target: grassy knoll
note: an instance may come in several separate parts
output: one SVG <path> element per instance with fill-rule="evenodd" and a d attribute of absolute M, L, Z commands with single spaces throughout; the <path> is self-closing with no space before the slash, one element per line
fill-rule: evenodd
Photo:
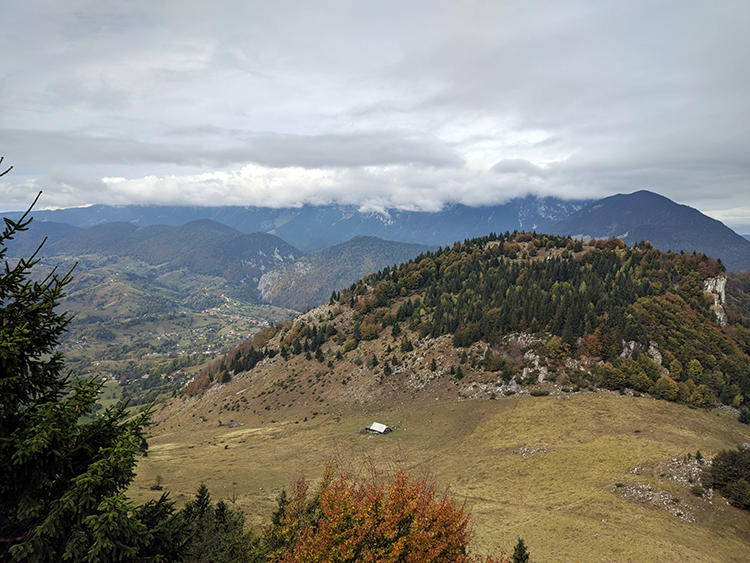
<path fill-rule="evenodd" d="M 138 503 L 158 495 L 148 488 L 160 474 L 165 487 L 179 502 L 191 497 L 202 480 L 216 497 L 233 498 L 256 526 L 269 517 L 279 491 L 301 472 L 314 479 L 321 475 L 324 463 L 334 457 L 351 471 L 389 473 L 399 464 L 408 466 L 413 474 L 428 470 L 471 508 L 477 545 L 481 548 L 510 548 L 521 535 L 537 561 L 745 561 L 750 549 L 750 515 L 728 506 L 719 496 L 710 501 L 693 496 L 687 488 L 674 484 L 650 467 L 700 450 L 705 457 L 750 439 L 750 428 L 738 423 L 735 416 L 715 411 L 694 410 L 672 403 L 605 393 L 577 395 L 563 401 L 554 397 L 451 402 L 425 397 L 399 409 L 372 410 L 363 405 L 359 410 L 297 419 L 291 416 L 273 423 L 249 411 L 221 414 L 223 425 L 219 427 L 209 393 L 202 401 L 176 402 L 158 415 L 148 455 L 138 465 L 138 476 L 129 492 Z M 621 499 L 613 490 L 616 484 L 644 483 L 665 492 L 695 519 L 690 523 L 650 504 Z M 397 428 L 391 435 L 377 437 L 361 436 L 358 431 L 375 419 Z M 230 414 L 245 425 L 229 429 Z M 629 471 L 636 466 L 647 469 L 636 475 Z"/>

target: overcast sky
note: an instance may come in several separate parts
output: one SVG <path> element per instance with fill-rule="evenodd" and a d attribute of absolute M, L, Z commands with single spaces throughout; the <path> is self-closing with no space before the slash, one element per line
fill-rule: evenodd
<path fill-rule="evenodd" d="M 0 150 L 14 170 L 0 180 L 0 210 L 21 209 L 42 189 L 41 207 L 69 207 L 95 203 L 283 206 L 337 202 L 377 208 L 437 209 L 446 203 L 495 204 L 527 193 L 572 198 L 592 198 L 647 189 L 695 207 L 745 234 L 750 226 L 750 1 L 735 1 L 470 1 L 207 1 L 3 0 L 0 34 Z"/>

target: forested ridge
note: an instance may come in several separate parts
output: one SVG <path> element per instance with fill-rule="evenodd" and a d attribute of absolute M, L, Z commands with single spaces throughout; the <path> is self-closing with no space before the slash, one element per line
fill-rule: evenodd
<path fill-rule="evenodd" d="M 644 242 L 629 248 L 617 239 L 582 242 L 566 237 L 514 232 L 477 238 L 424 254 L 399 266 L 387 267 L 332 295 L 330 302 L 353 309 L 352 329 L 336 337 L 341 347 L 336 358 L 325 355 L 322 347 L 337 331 L 329 326 L 301 326 L 288 322 L 272 327 L 196 378 L 200 388 L 207 386 L 217 373 L 226 381 L 232 372 L 252 369 L 259 360 L 277 353 L 314 355 L 319 361 L 338 359 L 361 342 L 377 338 L 386 330 L 395 338 L 403 336 L 402 349 L 409 344 L 405 329 L 420 339 L 452 335 L 454 346 L 462 349 L 480 341 L 496 347 L 508 333 L 532 333 L 549 341 L 546 351 L 551 358 L 584 357 L 600 359 L 602 364 L 593 371 L 590 383 L 615 389 L 627 388 L 703 407 L 720 402 L 739 408 L 750 395 L 750 319 L 730 310 L 720 322 L 713 308 L 714 295 L 704 290 L 704 282 L 725 276 L 721 262 L 703 254 L 660 252 Z M 507 381 L 515 375 L 513 367 L 500 356 L 485 359 L 484 369 L 502 372 Z M 280 333 L 278 344 L 265 344 Z"/>
<path fill-rule="evenodd" d="M 623 351 L 623 342 L 634 342 L 648 350 L 651 341 L 655 342 L 672 379 L 689 387 L 692 396 L 694 386 L 705 385 L 726 404 L 750 396 L 750 320 L 731 311 L 722 329 L 712 308 L 713 296 L 702 289 L 704 281 L 724 274 L 723 264 L 703 254 L 660 252 L 645 242 L 630 248 L 617 239 L 584 243 L 565 238 L 527 233 L 504 234 L 476 239 L 420 256 L 398 268 L 382 270 L 353 288 L 355 295 L 365 284 L 374 287 L 373 296 L 380 304 L 404 290 L 421 294 L 420 313 L 414 324 L 421 335 L 453 334 L 455 346 L 463 347 L 480 340 L 492 344 L 511 331 L 547 332 L 560 337 L 565 352 L 598 356 L 606 361 L 617 362 Z M 626 372 L 634 366 L 624 365 Z"/>

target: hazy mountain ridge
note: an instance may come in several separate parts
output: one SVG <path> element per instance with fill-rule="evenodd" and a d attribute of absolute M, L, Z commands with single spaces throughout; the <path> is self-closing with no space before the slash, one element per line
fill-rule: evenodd
<path fill-rule="evenodd" d="M 391 241 L 443 246 L 488 233 L 518 230 L 559 233 L 565 235 L 598 238 L 618 237 L 630 245 L 646 239 L 661 250 L 696 251 L 721 258 L 731 272 L 750 270 L 750 242 L 719 222 L 690 207 L 678 204 L 662 196 L 644 190 L 626 195 L 621 194 L 595 201 L 566 201 L 551 197 L 541 198 L 530 196 L 514 199 L 502 205 L 475 208 L 462 205 L 451 205 L 435 213 L 393 210 L 360 212 L 356 207 L 336 205 L 276 209 L 253 207 L 224 207 L 132 206 L 116 207 L 101 205 L 81 208 L 34 212 L 37 220 L 69 223 L 74 226 L 105 228 L 96 244 L 104 245 L 109 237 L 118 238 L 104 223 L 129 223 L 146 229 L 129 234 L 145 238 L 137 244 L 145 248 L 152 228 L 161 228 L 167 241 L 169 226 L 179 227 L 198 221 L 211 220 L 243 233 L 262 232 L 276 236 L 303 252 L 313 253 L 360 236 L 372 236 Z"/>
<path fill-rule="evenodd" d="M 361 211 L 352 206 L 334 205 L 276 209 L 253 207 L 112 206 L 96 205 L 88 207 L 33 212 L 36 221 L 52 221 L 66 223 L 82 228 L 88 228 L 114 222 L 127 222 L 141 227 L 160 224 L 178 226 L 200 219 L 210 219 L 246 233 L 264 232 L 278 236 L 293 246 L 307 253 L 312 253 L 349 240 L 357 236 L 374 236 L 387 240 L 441 246 L 492 232 L 520 230 L 547 230 L 556 222 L 583 207 L 590 200 L 568 201 L 552 197 L 540 198 L 533 196 L 514 199 L 502 205 L 477 207 L 455 204 L 436 212 L 388 210 L 383 212 Z M 4 214 L 13 218 L 21 215 L 17 212 Z"/>
<path fill-rule="evenodd" d="M 28 257 L 39 248 L 42 243 L 47 239 L 43 253 L 55 241 L 70 237 L 83 230 L 83 229 L 70 224 L 51 221 L 46 222 L 38 221 L 32 221 L 27 230 L 16 235 L 15 239 L 7 241 L 8 255 L 11 257 L 17 257 L 21 256 Z"/>
<path fill-rule="evenodd" d="M 184 267 L 191 271 L 207 275 L 219 275 L 233 282 L 254 286 L 266 271 L 285 263 L 294 262 L 302 256 L 301 252 L 274 235 L 258 232 L 250 234 L 239 234 L 227 240 L 193 250 L 171 261 L 170 265 L 177 267 Z"/>
<path fill-rule="evenodd" d="M 231 282 L 249 285 L 253 291 L 264 272 L 285 261 L 296 261 L 302 253 L 278 237 L 265 233 L 246 234 L 210 219 L 199 219 L 180 226 L 152 225 L 141 227 L 125 222 L 107 223 L 86 229 L 58 223 L 32 222 L 28 239 L 10 248 L 10 255 L 25 256 L 35 249 L 45 236 L 50 236 L 39 255 L 45 258 L 95 256 L 107 261 L 133 259 L 143 263 L 141 270 L 148 270 L 151 277 L 182 269 L 192 274 L 224 277 Z"/>
<path fill-rule="evenodd" d="M 722 223 L 705 215 L 696 209 L 676 203 L 660 195 L 643 190 L 630 194 L 618 194 L 592 203 L 562 220 L 552 227 L 551 233 L 587 238 L 602 238 L 617 237 L 630 246 L 642 240 L 647 240 L 661 250 L 700 252 L 721 259 L 729 271 L 750 271 L 750 242 L 727 227 Z"/>

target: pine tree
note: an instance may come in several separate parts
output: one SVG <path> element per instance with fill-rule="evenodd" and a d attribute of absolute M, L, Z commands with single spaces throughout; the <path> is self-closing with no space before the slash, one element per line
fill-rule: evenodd
<path fill-rule="evenodd" d="M 512 563 L 529 563 L 529 554 L 525 545 L 523 539 L 519 538 L 518 542 L 515 547 L 512 558 Z"/>
<path fill-rule="evenodd" d="M 456 370 L 455 375 L 455 379 L 460 381 L 464 376 L 463 371 L 460 365 L 459 365 Z"/>
<path fill-rule="evenodd" d="M 244 516 L 240 511 L 230 509 L 224 501 L 219 501 L 214 507 L 207 487 L 202 482 L 194 499 L 186 503 L 182 516 L 190 528 L 191 542 L 183 563 L 250 563 L 263 560 L 259 545 L 259 540 L 251 531 L 244 531 Z"/>
<path fill-rule="evenodd" d="M 404 335 L 401 342 L 400 348 L 401 352 L 410 352 L 414 350 L 413 345 L 406 335 Z"/>
<path fill-rule="evenodd" d="M 6 260 L 6 242 L 29 227 L 29 210 L 19 221 L 5 220 L 5 227 L 0 237 L 0 260 L 5 261 L 5 267 L 0 273 L 0 476 L 0 560 L 29 561 L 130 561 L 160 555 L 163 561 L 177 561 L 184 544 L 183 526 L 166 495 L 137 508 L 129 503 L 123 492 L 134 477 L 135 456 L 145 444 L 144 429 L 149 423 L 149 411 L 130 419 L 125 406 L 100 411 L 92 422 L 82 423 L 80 417 L 92 414 L 102 383 L 92 380 L 71 382 L 64 372 L 64 357 L 56 348 L 71 316 L 55 310 L 71 277 L 71 272 L 60 276 L 54 269 L 43 281 L 31 281 L 31 268 L 38 263 L 36 253 L 11 265 Z"/>

